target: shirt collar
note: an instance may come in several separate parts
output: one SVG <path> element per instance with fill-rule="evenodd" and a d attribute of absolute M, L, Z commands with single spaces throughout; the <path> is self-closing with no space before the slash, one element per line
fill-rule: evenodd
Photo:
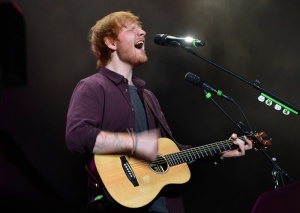
<path fill-rule="evenodd" d="M 108 78 L 116 84 L 120 84 L 122 82 L 128 83 L 126 78 L 123 78 L 125 77 L 121 75 L 108 69 L 104 67 L 102 67 L 99 72 L 106 76 Z M 143 80 L 135 76 L 133 76 L 132 79 L 134 85 L 138 88 L 144 88 L 146 84 L 147 83 Z"/>

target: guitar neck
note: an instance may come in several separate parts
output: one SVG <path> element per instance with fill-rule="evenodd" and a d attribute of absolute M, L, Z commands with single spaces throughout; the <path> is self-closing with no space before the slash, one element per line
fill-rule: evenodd
<path fill-rule="evenodd" d="M 238 147 L 234 144 L 232 139 L 222 141 L 209 144 L 191 148 L 189 149 L 183 150 L 179 152 L 174 153 L 165 155 L 165 157 L 167 161 L 170 166 L 174 166 L 180 164 L 189 162 L 202 158 L 213 156 L 220 153 L 228 150 L 232 150 L 237 148 Z M 244 141 L 245 141 L 245 136 L 242 136 L 238 138 Z"/>

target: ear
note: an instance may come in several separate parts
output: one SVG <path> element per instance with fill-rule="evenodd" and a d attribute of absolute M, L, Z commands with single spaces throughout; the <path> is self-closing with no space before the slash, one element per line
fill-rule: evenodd
<path fill-rule="evenodd" d="M 111 39 L 113 38 L 106 37 L 105 36 L 104 41 L 108 48 L 112 50 L 116 50 L 116 47 L 115 40 Z"/>

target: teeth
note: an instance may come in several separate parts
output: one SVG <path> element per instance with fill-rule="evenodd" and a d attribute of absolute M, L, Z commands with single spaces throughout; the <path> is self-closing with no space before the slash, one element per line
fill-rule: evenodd
<path fill-rule="evenodd" d="M 135 44 L 137 45 L 145 43 L 142 41 L 140 41 Z"/>

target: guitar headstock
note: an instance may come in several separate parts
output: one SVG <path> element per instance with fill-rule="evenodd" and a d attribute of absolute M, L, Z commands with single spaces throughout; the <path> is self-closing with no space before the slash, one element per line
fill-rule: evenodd
<path fill-rule="evenodd" d="M 253 134 L 249 136 L 249 138 L 252 142 L 254 147 L 257 146 L 264 146 L 264 147 L 272 145 L 272 138 L 267 137 L 267 134 L 264 132 L 254 132 Z"/>

